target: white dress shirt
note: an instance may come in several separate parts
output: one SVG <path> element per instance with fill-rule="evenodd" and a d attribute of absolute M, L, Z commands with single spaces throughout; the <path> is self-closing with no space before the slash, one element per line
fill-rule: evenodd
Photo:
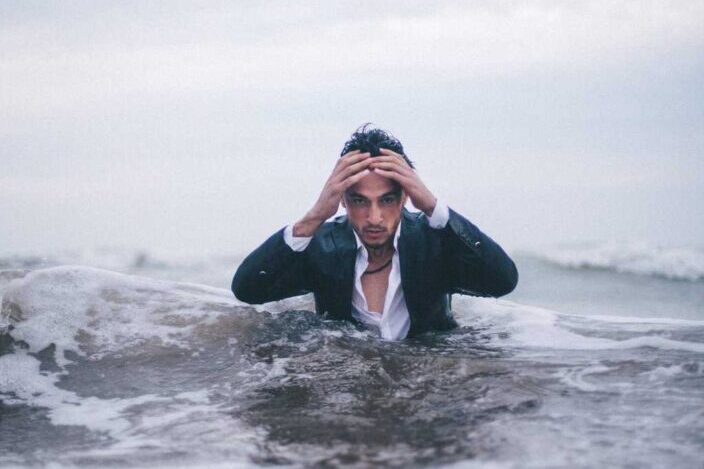
<path fill-rule="evenodd" d="M 368 269 L 368 251 L 354 231 L 357 248 L 354 289 L 352 295 L 352 316 L 370 329 L 378 332 L 381 338 L 388 340 L 401 340 L 405 338 L 410 328 L 410 318 L 406 304 L 401 281 L 400 263 L 397 245 L 403 220 L 397 227 L 393 241 L 394 253 L 392 259 L 392 267 L 389 276 L 383 311 L 379 312 L 369 311 L 367 301 L 362 287 L 361 280 L 362 274 Z M 449 219 L 449 210 L 448 206 L 438 201 L 432 214 L 428 220 L 431 227 L 437 229 L 441 229 L 445 227 Z M 293 237 L 293 224 L 286 226 L 284 233 L 284 241 L 295 251 L 304 251 L 313 237 Z"/>

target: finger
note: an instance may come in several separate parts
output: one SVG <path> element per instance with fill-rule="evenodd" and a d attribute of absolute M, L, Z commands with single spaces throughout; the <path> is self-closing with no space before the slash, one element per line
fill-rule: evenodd
<path fill-rule="evenodd" d="M 385 155 L 392 156 L 400 158 L 405 161 L 405 159 L 403 155 L 386 148 L 380 148 L 379 150 L 382 155 Z"/>
<path fill-rule="evenodd" d="M 402 162 L 403 160 L 399 157 L 392 155 L 381 155 L 374 157 L 376 161 L 397 162 Z"/>
<path fill-rule="evenodd" d="M 352 176 L 365 169 L 369 167 L 372 161 L 372 158 L 368 158 L 348 166 L 340 169 L 334 177 L 337 182 L 342 181 L 347 178 Z"/>
<path fill-rule="evenodd" d="M 346 154 L 347 156 L 340 157 L 338 164 L 339 167 L 343 167 L 351 165 L 370 157 L 370 152 L 360 153 L 362 152 L 349 155 L 351 154 Z"/>
<path fill-rule="evenodd" d="M 409 179 L 403 175 L 395 171 L 391 171 L 378 168 L 372 171 L 379 175 L 395 181 L 402 185 L 405 188 L 409 181 Z"/>
<path fill-rule="evenodd" d="M 363 178 L 369 174 L 370 174 L 370 169 L 366 169 L 353 175 L 345 179 L 341 183 L 341 188 L 343 192 Z"/>
<path fill-rule="evenodd" d="M 335 169 L 345 164 L 347 164 L 349 158 L 352 158 L 360 154 L 361 154 L 361 150 L 353 150 L 339 157 L 335 165 Z"/>
<path fill-rule="evenodd" d="M 410 167 L 402 155 L 401 155 L 391 152 L 393 154 L 390 154 L 380 155 L 376 157 L 380 161 L 392 161 L 397 162 L 402 165 L 408 167 Z"/>
<path fill-rule="evenodd" d="M 366 160 L 370 157 L 370 153 L 357 153 L 353 154 L 347 153 L 351 156 L 344 156 L 339 158 L 329 178 L 330 179 L 339 179 L 341 173 L 348 167 L 360 161 Z"/>
<path fill-rule="evenodd" d="M 396 172 L 404 176 L 408 177 L 412 177 L 413 173 L 411 169 L 406 165 L 402 165 L 396 162 L 380 161 L 373 161 L 370 165 L 370 169 L 374 171 L 379 169 Z"/>
<path fill-rule="evenodd" d="M 356 150 L 347 153 L 339 158 L 339 161 L 343 164 L 348 163 L 351 161 L 357 161 L 362 158 L 368 157 L 371 154 L 368 152 L 363 152 L 360 150 Z"/>
<path fill-rule="evenodd" d="M 345 158 L 353 155 L 359 153 L 361 153 L 361 150 L 357 149 L 358 150 L 353 150 L 341 156 L 340 158 Z"/>
<path fill-rule="evenodd" d="M 382 164 L 380 163 L 388 164 L 392 164 L 400 167 L 409 168 L 409 167 L 403 160 L 396 157 L 390 156 L 378 156 L 373 158 L 375 164 Z"/>

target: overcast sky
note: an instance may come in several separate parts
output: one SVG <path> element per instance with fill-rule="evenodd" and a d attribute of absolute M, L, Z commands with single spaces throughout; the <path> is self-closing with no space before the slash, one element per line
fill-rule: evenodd
<path fill-rule="evenodd" d="M 244 253 L 281 227 L 303 215 L 316 198 L 349 134 L 362 123 L 372 122 L 398 136 L 427 186 L 509 250 L 583 241 L 640 241 L 669 246 L 702 244 L 704 226 L 704 1 L 388 2 L 141 2 L 36 2 L 3 0 L 0 4 L 0 253 L 48 253 L 68 248 L 117 246 L 196 253 Z"/>

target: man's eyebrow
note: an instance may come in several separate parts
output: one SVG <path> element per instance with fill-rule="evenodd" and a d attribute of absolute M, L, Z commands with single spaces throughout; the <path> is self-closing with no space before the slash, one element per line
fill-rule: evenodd
<path fill-rule="evenodd" d="M 357 192 L 353 191 L 349 191 L 345 194 L 349 197 L 356 197 L 365 199 L 369 199 L 367 197 Z M 395 190 L 393 190 L 379 196 L 378 198 L 383 198 L 388 196 L 392 196 L 396 197 L 399 196 L 399 192 Z"/>

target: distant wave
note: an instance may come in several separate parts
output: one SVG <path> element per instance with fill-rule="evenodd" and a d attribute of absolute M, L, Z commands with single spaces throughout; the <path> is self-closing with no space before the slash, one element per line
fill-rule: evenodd
<path fill-rule="evenodd" d="M 639 243 L 605 243 L 596 245 L 561 247 L 545 252 L 531 254 L 539 258 L 563 267 L 611 270 L 617 272 L 657 276 L 677 280 L 686 280 L 693 281 L 704 280 L 704 252 L 691 248 L 666 248 Z"/>
<path fill-rule="evenodd" d="M 221 288 L 228 288 L 236 266 L 241 259 L 239 256 L 225 254 L 201 256 L 182 254 L 161 254 L 143 250 L 114 247 L 100 247 L 75 250 L 67 250 L 44 255 L 14 255 L 0 256 L 0 296 L 4 288 L 13 278 L 20 277 L 31 271 L 66 265 L 79 265 L 108 270 L 115 272 L 180 281 L 189 281 Z"/>

